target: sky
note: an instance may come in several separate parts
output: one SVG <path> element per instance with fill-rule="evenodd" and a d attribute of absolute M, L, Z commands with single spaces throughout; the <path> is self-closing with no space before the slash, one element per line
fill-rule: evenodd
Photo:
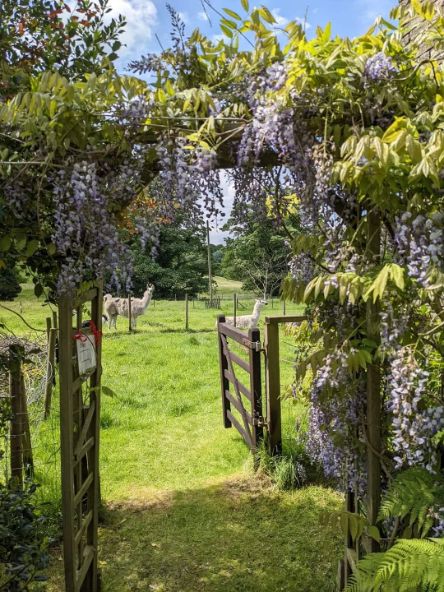
<path fill-rule="evenodd" d="M 278 26 L 284 27 L 289 20 L 299 20 L 305 25 L 308 36 L 318 25 L 323 27 L 331 21 L 333 35 L 354 37 L 363 33 L 369 28 L 378 16 L 388 17 L 391 8 L 396 4 L 396 0 L 260 0 L 257 5 L 265 4 L 275 16 Z M 109 16 L 125 15 L 127 22 L 127 28 L 121 39 L 124 45 L 120 53 L 118 67 L 124 74 L 128 63 L 144 54 L 159 51 L 161 45 L 168 48 L 170 26 L 168 13 L 165 0 L 109 0 L 112 11 Z M 207 7 L 205 12 L 201 0 L 170 0 L 170 4 L 178 11 L 189 33 L 197 27 L 209 37 L 216 37 L 220 32 L 218 26 L 218 16 Z M 220 11 L 224 8 L 229 8 L 244 16 L 240 0 L 211 0 L 212 7 Z M 233 201 L 233 190 L 228 183 L 224 183 L 227 214 Z M 211 242 L 222 243 L 226 235 L 218 227 L 211 232 Z M 250 0 L 250 6 L 254 6 L 254 1 Z"/>

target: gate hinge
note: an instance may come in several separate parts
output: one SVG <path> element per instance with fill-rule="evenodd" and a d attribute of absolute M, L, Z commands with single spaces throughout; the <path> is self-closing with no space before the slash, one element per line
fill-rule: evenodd
<path fill-rule="evenodd" d="M 254 351 L 259 352 L 263 351 L 262 345 L 260 341 L 251 341 L 245 338 L 246 339 L 242 339 L 242 345 L 243 345 L 249 349 Z"/>
<path fill-rule="evenodd" d="M 254 425 L 258 427 L 267 427 L 268 425 L 266 417 L 255 415 L 253 422 Z"/>

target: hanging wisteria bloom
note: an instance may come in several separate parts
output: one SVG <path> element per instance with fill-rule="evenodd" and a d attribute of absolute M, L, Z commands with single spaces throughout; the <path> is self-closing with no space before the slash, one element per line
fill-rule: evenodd
<path fill-rule="evenodd" d="M 429 373 L 419 366 L 411 352 L 408 348 L 399 348 L 392 357 L 389 378 L 387 386 L 387 410 L 392 414 L 392 442 L 395 465 L 397 469 L 407 466 L 424 466 L 430 471 L 436 470 L 437 464 L 437 452 L 431 440 L 435 434 L 444 428 L 444 406 L 439 406 L 428 408 L 426 403 Z"/>
<path fill-rule="evenodd" d="M 222 211 L 223 197 L 219 172 L 216 167 L 216 153 L 206 150 L 198 146 L 194 151 L 187 148 L 189 144 L 186 138 L 179 136 L 174 136 L 165 134 L 156 147 L 160 166 L 159 180 L 169 192 L 171 197 L 171 204 L 175 203 L 181 207 L 190 214 L 194 212 L 194 216 L 197 221 L 201 217 L 203 207 L 212 215 L 218 216 Z"/>
<path fill-rule="evenodd" d="M 367 79 L 374 82 L 385 81 L 397 74 L 398 70 L 391 58 L 387 56 L 382 52 L 378 52 L 377 54 L 367 59 L 364 70 L 364 74 Z"/>
<path fill-rule="evenodd" d="M 117 285 L 128 280 L 130 272 L 130 259 L 127 249 L 120 240 L 116 226 L 111 218 L 108 200 L 101 189 L 95 164 L 86 162 L 73 163 L 71 172 L 60 171 L 54 181 L 54 190 L 55 212 L 53 240 L 59 256 L 64 257 L 57 283 L 58 294 L 71 293 L 83 280 L 102 278 L 108 275 L 112 277 Z"/>
<path fill-rule="evenodd" d="M 398 250 L 400 261 L 406 263 L 409 275 L 426 288 L 429 284 L 429 274 L 432 265 L 440 271 L 444 271 L 444 213 L 439 211 L 427 218 L 422 215 L 414 217 L 410 212 L 406 212 L 396 219 L 395 240 Z"/>

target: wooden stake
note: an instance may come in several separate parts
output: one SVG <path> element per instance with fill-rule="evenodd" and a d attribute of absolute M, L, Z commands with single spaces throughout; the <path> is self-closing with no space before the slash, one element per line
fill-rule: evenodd
<path fill-rule="evenodd" d="M 233 295 L 233 315 L 234 325 L 236 328 L 237 324 L 237 319 L 236 321 L 237 315 L 237 295 L 235 292 Z"/>
<path fill-rule="evenodd" d="M 22 453 L 23 465 L 27 479 L 32 479 L 34 475 L 34 466 L 29 419 L 24 378 L 23 372 L 21 372 L 21 387 L 20 391 L 22 415 L 22 427 L 23 431 L 22 440 Z"/>
<path fill-rule="evenodd" d="M 47 363 L 46 374 L 45 397 L 45 404 L 44 419 L 46 419 L 50 416 L 51 408 L 52 393 L 54 382 L 53 378 L 55 374 L 55 350 L 57 334 L 57 329 L 53 327 L 50 329 L 48 341 L 48 346 Z"/>
<path fill-rule="evenodd" d="M 213 291 L 212 268 L 212 259 L 211 254 L 210 235 L 210 231 L 209 222 L 207 219 L 206 223 L 207 239 L 207 245 L 208 267 L 208 285 L 209 303 L 210 309 L 213 305 Z"/>
<path fill-rule="evenodd" d="M 22 443 L 23 432 L 22 423 L 21 370 L 20 347 L 13 344 L 10 348 L 9 373 L 9 380 L 11 407 L 10 449 L 11 477 L 19 488 L 23 488 L 23 466 Z"/>
<path fill-rule="evenodd" d="M 132 306 L 131 295 L 128 295 L 128 328 L 129 332 L 131 332 L 133 327 L 132 326 Z"/>
<path fill-rule="evenodd" d="M 49 339 L 49 335 L 52 325 L 52 321 L 51 317 L 47 317 L 46 320 L 46 324 L 47 342 Z"/>

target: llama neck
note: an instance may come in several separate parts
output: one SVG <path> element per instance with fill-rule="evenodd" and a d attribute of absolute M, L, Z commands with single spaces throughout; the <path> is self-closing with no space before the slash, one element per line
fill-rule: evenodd
<path fill-rule="evenodd" d="M 258 319 L 260 314 L 261 308 L 260 304 L 258 303 L 259 304 L 255 304 L 252 315 L 253 318 Z"/>
<path fill-rule="evenodd" d="M 144 294 L 142 299 L 141 304 L 144 310 L 145 310 L 149 303 L 151 299 L 151 291 L 148 289 L 147 289 Z"/>

